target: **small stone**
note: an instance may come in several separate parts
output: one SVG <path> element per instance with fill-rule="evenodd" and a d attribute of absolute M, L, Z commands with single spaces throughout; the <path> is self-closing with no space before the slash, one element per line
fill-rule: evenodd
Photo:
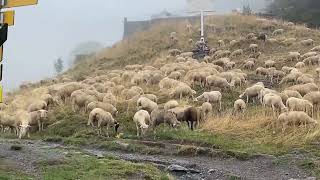
<path fill-rule="evenodd" d="M 176 172 L 188 172 L 188 169 L 182 166 L 173 164 L 167 167 L 168 172 L 169 171 Z"/>
<path fill-rule="evenodd" d="M 217 172 L 216 171 L 216 169 L 211 169 L 207 172 L 210 174 Z"/>

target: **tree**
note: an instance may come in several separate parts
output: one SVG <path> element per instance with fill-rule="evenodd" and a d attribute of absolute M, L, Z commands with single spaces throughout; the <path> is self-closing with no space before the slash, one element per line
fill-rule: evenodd
<path fill-rule="evenodd" d="M 58 58 L 54 63 L 54 67 L 57 74 L 60 74 L 63 70 L 63 62 L 61 58 Z"/>

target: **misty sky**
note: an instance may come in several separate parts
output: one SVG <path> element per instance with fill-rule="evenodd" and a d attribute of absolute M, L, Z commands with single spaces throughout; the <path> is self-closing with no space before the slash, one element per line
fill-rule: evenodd
<path fill-rule="evenodd" d="M 15 21 L 15 26 L 10 27 L 8 40 L 4 46 L 4 62 L 3 84 L 5 90 L 16 88 L 22 81 L 37 80 L 54 76 L 53 61 L 60 57 L 67 61 L 70 56 L 70 52 L 80 43 L 88 41 L 96 41 L 106 46 L 108 46 L 117 41 L 121 40 L 123 33 L 123 18 L 127 16 L 129 20 L 140 20 L 147 19 L 152 15 L 166 9 L 171 12 L 183 12 L 187 7 L 186 0 L 89 0 L 39 0 L 39 4 L 35 6 L 15 8 L 16 12 Z M 230 0 L 230 2 L 223 0 L 218 0 L 215 6 L 220 13 L 235 8 L 240 7 L 243 2 L 250 2 L 255 0 Z"/>

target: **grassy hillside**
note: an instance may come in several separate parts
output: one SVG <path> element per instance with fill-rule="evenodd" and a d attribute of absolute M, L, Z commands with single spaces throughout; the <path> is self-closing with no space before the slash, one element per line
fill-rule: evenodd
<path fill-rule="evenodd" d="M 211 16 L 206 19 L 206 30 L 209 47 L 233 51 L 239 49 L 244 49 L 244 55 L 230 59 L 236 63 L 236 68 L 242 69 L 248 76 L 248 84 L 232 90 L 223 91 L 223 113 L 214 112 L 214 116 L 200 125 L 199 129 L 193 132 L 184 125 L 178 130 L 173 130 L 165 126 L 161 126 L 156 134 L 150 133 L 142 138 L 136 137 L 136 129 L 132 120 L 135 110 L 126 111 L 128 102 L 117 92 L 118 103 L 117 108 L 120 113 L 116 118 L 121 124 L 122 140 L 127 141 L 139 139 L 165 141 L 172 143 L 180 143 L 188 145 L 196 145 L 219 149 L 234 156 L 246 154 L 256 154 L 261 153 L 277 155 L 281 155 L 295 150 L 312 152 L 316 156 L 320 155 L 317 149 L 318 140 L 320 136 L 320 126 L 308 128 L 298 127 L 292 127 L 283 132 L 278 128 L 273 127 L 277 118 L 264 114 L 264 110 L 260 105 L 250 104 L 245 114 L 236 116 L 232 114 L 233 103 L 247 86 L 260 81 L 266 82 L 267 86 L 280 92 L 288 86 L 271 83 L 269 79 L 255 75 L 254 71 L 243 70 L 243 65 L 250 53 L 248 49 L 250 44 L 255 43 L 259 45 L 259 50 L 262 54 L 257 61 L 255 68 L 262 66 L 266 60 L 274 60 L 279 71 L 284 66 L 294 66 L 296 62 L 287 61 L 288 52 L 298 51 L 302 54 L 309 52 L 313 46 L 303 46 L 299 42 L 306 39 L 314 39 L 316 46 L 320 41 L 320 31 L 312 30 L 300 25 L 288 26 L 286 22 L 263 20 L 256 17 L 231 15 L 229 16 Z M 147 31 L 138 33 L 127 39 L 117 43 L 110 48 L 105 49 L 85 61 L 78 64 L 64 74 L 55 79 L 33 84 L 9 95 L 6 100 L 9 105 L 6 111 L 11 114 L 18 108 L 26 108 L 34 99 L 39 98 L 41 94 L 46 93 L 49 86 L 63 82 L 65 78 L 75 81 L 79 81 L 104 75 L 108 76 L 118 70 L 123 70 L 126 65 L 134 64 L 149 65 L 158 68 L 175 61 L 175 57 L 167 57 L 168 49 L 180 49 L 184 51 L 189 51 L 193 48 L 188 39 L 196 41 L 199 37 L 199 24 L 194 24 L 192 33 L 187 32 L 186 23 L 171 24 L 163 23 L 155 26 Z M 57 107 L 50 111 L 49 126 L 44 133 L 34 133 L 31 138 L 40 138 L 52 141 L 63 141 L 67 143 L 79 145 L 93 145 L 109 149 L 119 149 L 129 151 L 137 151 L 145 153 L 163 153 L 157 149 L 139 145 L 135 145 L 124 148 L 112 142 L 105 142 L 106 138 L 97 138 L 96 131 L 86 125 L 88 114 L 73 112 L 68 103 Z M 141 86 L 146 94 L 152 93 L 158 96 L 161 106 L 170 99 L 167 92 L 160 91 L 157 85 L 151 86 L 143 84 Z M 272 43 L 245 39 L 246 35 L 250 33 L 262 33 L 266 33 L 269 37 L 277 39 L 279 43 Z M 319 86 L 319 80 L 316 75 L 314 66 L 307 66 L 299 71 L 311 74 Z M 297 39 L 293 45 L 287 46 L 282 45 L 281 41 L 292 37 Z M 173 45 L 168 37 L 171 32 L 177 32 L 178 43 Z M 192 105 L 199 106 L 200 104 L 184 98 L 179 105 Z M 271 35 L 274 30 L 280 28 L 284 29 L 284 34 L 275 37 Z M 209 89 L 194 87 L 198 95 Z M 218 40 L 224 40 L 226 47 L 218 47 Z M 186 151 L 185 146 L 171 153 L 180 153 Z M 230 47 L 229 42 L 233 40 L 240 41 L 235 45 Z M 128 88 L 133 85 L 123 83 L 124 88 Z"/>

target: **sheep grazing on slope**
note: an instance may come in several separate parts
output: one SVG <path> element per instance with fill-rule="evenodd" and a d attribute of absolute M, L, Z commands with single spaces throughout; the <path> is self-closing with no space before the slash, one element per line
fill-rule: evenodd
<path fill-rule="evenodd" d="M 230 54 L 230 57 L 235 57 L 243 55 L 243 53 L 244 53 L 242 49 L 237 49 L 239 50 L 236 50 Z"/>
<path fill-rule="evenodd" d="M 311 51 L 318 52 L 320 51 L 320 46 L 317 46 L 313 48 L 312 47 Z"/>
<path fill-rule="evenodd" d="M 86 108 L 86 112 L 90 112 L 94 109 L 99 108 L 104 110 L 105 111 L 111 113 L 115 118 L 118 114 L 118 111 L 116 107 L 115 107 L 111 104 L 102 102 L 94 101 L 88 104 Z"/>
<path fill-rule="evenodd" d="M 171 100 L 169 101 L 168 102 L 164 104 L 164 109 L 167 110 L 174 108 L 180 105 L 179 104 L 176 100 Z"/>
<path fill-rule="evenodd" d="M 200 108 L 201 112 L 201 114 L 200 119 L 205 121 L 206 120 L 208 119 L 211 114 L 212 116 L 213 110 L 212 105 L 209 103 L 208 102 L 204 102 L 201 106 Z"/>
<path fill-rule="evenodd" d="M 37 100 L 39 101 L 36 101 L 29 105 L 27 109 L 29 113 L 30 112 L 41 110 L 47 110 L 47 104 L 46 102 L 42 100 Z"/>
<path fill-rule="evenodd" d="M 249 49 L 251 52 L 257 52 L 258 50 L 258 45 L 256 44 L 250 44 Z"/>
<path fill-rule="evenodd" d="M 244 100 L 240 99 L 239 99 L 235 101 L 234 104 L 234 113 L 236 114 L 240 112 L 244 113 L 246 109 L 246 104 Z"/>
<path fill-rule="evenodd" d="M 292 86 L 287 88 L 286 90 L 294 90 L 298 92 L 303 96 L 309 93 L 314 91 L 318 91 L 318 89 L 319 89 L 317 85 L 313 83 L 308 83 L 306 84 L 301 84 Z"/>
<path fill-rule="evenodd" d="M 222 89 L 226 89 L 230 88 L 230 84 L 228 83 L 227 79 L 214 75 L 209 75 L 211 76 L 206 77 L 206 86 L 211 88 L 212 87 L 217 87 Z"/>
<path fill-rule="evenodd" d="M 38 125 L 39 131 L 40 132 L 44 130 L 44 123 L 47 118 L 48 118 L 48 114 L 47 116 L 48 111 L 44 110 L 37 110 L 39 111 L 30 112 L 30 116 L 31 116 L 29 124 L 30 126 L 37 125 Z"/>
<path fill-rule="evenodd" d="M 303 111 L 307 113 L 313 117 L 313 104 L 307 100 L 297 98 L 293 97 L 289 97 L 291 98 L 288 98 L 286 102 L 286 106 L 288 107 L 289 111 Z"/>
<path fill-rule="evenodd" d="M 184 117 L 184 121 L 186 121 L 188 125 L 188 126 L 193 132 L 194 128 L 194 125 L 199 122 L 200 116 L 200 114 L 197 108 L 193 107 L 188 107 L 190 108 L 185 109 L 183 119 Z"/>
<path fill-rule="evenodd" d="M 133 118 L 134 123 L 135 122 L 137 130 L 137 136 L 141 135 L 140 134 L 139 132 L 141 131 L 141 133 L 143 136 L 149 127 L 148 123 L 149 124 L 151 123 L 151 119 L 149 113 L 147 111 L 143 110 L 138 110 L 140 111 L 136 112 Z"/>
<path fill-rule="evenodd" d="M 158 108 L 158 107 L 157 103 L 156 103 L 145 97 L 140 97 L 137 101 L 137 106 L 138 110 L 146 110 L 151 113 L 154 110 Z"/>
<path fill-rule="evenodd" d="M 301 43 L 301 45 L 306 46 L 310 46 L 314 44 L 314 40 L 312 39 L 305 39 L 307 40 L 303 40 L 299 43 Z"/>
<path fill-rule="evenodd" d="M 221 103 L 222 98 L 222 94 L 218 91 L 212 91 L 210 92 L 205 92 L 201 95 L 196 98 L 195 97 L 195 101 L 203 101 L 211 103 L 219 103 L 219 111 L 221 111 L 222 107 L 222 101 Z"/>
<path fill-rule="evenodd" d="M 196 90 L 195 92 L 191 87 L 182 84 L 174 88 L 172 92 L 170 93 L 170 97 L 175 98 L 179 98 L 180 100 L 184 97 L 189 97 L 194 98 L 192 97 L 196 94 Z"/>
<path fill-rule="evenodd" d="M 152 111 L 150 117 L 151 115 L 151 126 L 154 131 L 155 131 L 155 127 L 163 123 L 166 124 L 167 124 L 171 127 L 176 128 L 181 124 L 177 119 L 176 115 L 173 113 L 169 111 L 158 109 L 156 109 Z"/>
<path fill-rule="evenodd" d="M 246 89 L 239 97 L 239 98 L 243 99 L 242 98 L 246 97 L 246 103 L 249 103 L 249 99 L 252 99 L 254 103 L 255 103 L 255 102 L 254 98 L 258 97 L 259 92 L 263 89 L 264 89 L 264 85 L 262 84 L 256 84 Z"/>
<path fill-rule="evenodd" d="M 280 96 L 270 93 L 272 94 L 268 94 L 264 96 L 263 101 L 263 107 L 264 107 L 268 106 L 272 108 L 274 116 L 276 113 L 278 109 L 278 112 L 283 112 L 287 111 L 287 107 L 284 105 L 282 100 Z M 267 114 L 267 111 L 265 111 L 265 114 Z"/>
<path fill-rule="evenodd" d="M 284 33 L 284 29 L 279 29 L 275 30 L 272 34 L 273 36 L 280 35 Z"/>
<path fill-rule="evenodd" d="M 301 55 L 299 52 L 289 52 L 288 56 L 287 57 L 288 60 L 291 61 L 298 61 L 300 59 Z"/>
<path fill-rule="evenodd" d="M 305 112 L 299 111 L 290 111 L 292 112 L 288 112 L 280 114 L 278 118 L 278 122 L 282 124 L 282 131 L 284 132 L 286 129 L 288 125 L 305 125 L 310 124 L 317 125 L 318 123 L 317 121 L 308 116 Z"/>
<path fill-rule="evenodd" d="M 302 98 L 301 94 L 297 91 L 291 90 L 285 90 L 280 93 L 282 93 L 288 96 L 288 98 L 293 97 L 297 98 L 302 99 Z"/>
<path fill-rule="evenodd" d="M 244 68 L 250 70 L 252 70 L 253 69 L 255 64 L 254 61 L 248 61 L 244 64 Z"/>
<path fill-rule="evenodd" d="M 100 108 L 95 108 L 90 112 L 88 121 L 87 125 L 90 126 L 94 127 L 96 123 L 99 130 L 98 133 L 99 137 L 102 133 L 102 127 L 105 126 L 106 126 L 106 133 L 107 137 L 109 137 L 109 133 L 108 131 L 109 127 L 115 126 L 115 130 L 116 134 L 120 125 L 112 116 L 111 113 L 107 112 Z"/>

